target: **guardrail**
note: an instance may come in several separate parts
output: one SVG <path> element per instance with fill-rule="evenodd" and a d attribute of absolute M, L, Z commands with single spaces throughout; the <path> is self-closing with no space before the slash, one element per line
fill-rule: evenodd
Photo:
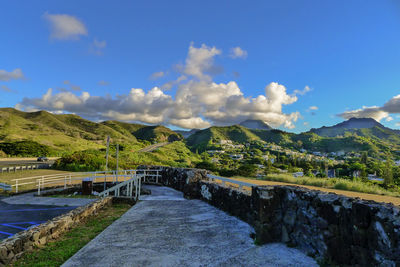
<path fill-rule="evenodd" d="M 126 197 L 132 197 L 133 195 L 133 189 L 135 189 L 135 200 L 139 200 L 140 196 L 142 178 L 145 176 L 142 174 L 140 175 L 134 174 L 129 176 L 132 177 L 128 180 L 120 183 L 100 193 L 99 196 L 105 197 L 110 195 L 110 193 L 114 193 L 114 196 L 119 197 L 121 197 L 121 188 L 125 186 L 127 187 L 126 190 Z"/>
<path fill-rule="evenodd" d="M 92 179 L 94 183 L 111 181 L 114 183 L 124 181 L 133 175 L 139 174 L 143 174 L 140 179 L 143 179 L 143 182 L 154 182 L 158 183 L 159 177 L 159 170 L 121 170 L 117 172 L 113 171 L 82 172 L 56 174 L 37 176 L 16 179 L 10 180 L 15 183 L 11 186 L 15 189 L 16 194 L 22 186 L 30 186 L 38 189 L 38 193 L 40 196 L 40 191 L 46 187 L 53 186 L 64 186 L 64 188 L 70 185 L 76 184 L 84 179 L 88 178 Z"/>
<path fill-rule="evenodd" d="M 1 189 L 5 191 L 10 191 L 12 190 L 12 186 L 8 184 L 4 183 L 0 183 L 0 189 Z"/>
<path fill-rule="evenodd" d="M 0 173 L 9 172 L 13 172 L 25 170 L 44 169 L 50 168 L 53 165 L 51 164 L 32 164 L 28 165 L 16 165 L 4 167 L 0 167 Z"/>
<path fill-rule="evenodd" d="M 209 174 L 207 174 L 207 176 L 209 179 L 209 181 L 213 182 L 217 180 L 221 181 L 222 186 L 226 186 L 226 183 L 234 184 L 237 185 L 239 190 L 243 191 L 243 187 L 250 187 L 256 186 L 256 184 L 239 181 L 233 179 L 222 177 L 217 176 Z"/>

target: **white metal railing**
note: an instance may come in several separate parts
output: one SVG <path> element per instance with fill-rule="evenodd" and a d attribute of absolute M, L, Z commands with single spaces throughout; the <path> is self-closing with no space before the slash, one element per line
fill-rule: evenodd
<path fill-rule="evenodd" d="M 128 177 L 130 177 L 130 179 L 120 183 L 100 193 L 99 196 L 104 197 L 111 195 L 109 194 L 114 192 L 114 196 L 119 197 L 121 197 L 121 191 L 122 187 L 126 186 L 126 197 L 132 197 L 133 195 L 133 189 L 135 189 L 135 192 L 134 196 L 135 200 L 139 200 L 140 196 L 142 178 L 145 176 L 142 174 L 138 175 L 136 174 L 132 174 Z"/>
<path fill-rule="evenodd" d="M 25 170 L 44 169 L 50 168 L 53 165 L 51 164 L 31 164 L 27 165 L 17 165 L 2 167 L 0 167 L 0 173 L 8 172 L 13 172 Z"/>
<path fill-rule="evenodd" d="M 210 179 L 208 180 L 213 182 L 217 180 L 221 181 L 222 186 L 226 186 L 226 183 L 234 184 L 238 186 L 239 190 L 243 190 L 243 187 L 249 187 L 256 186 L 256 184 L 239 181 L 233 179 L 222 177 L 217 176 L 209 174 L 207 174 L 207 177 Z"/>
<path fill-rule="evenodd" d="M 75 184 L 79 181 L 80 182 L 84 179 L 90 178 L 94 183 L 111 181 L 114 183 L 125 181 L 133 175 L 140 174 L 144 174 L 140 176 L 143 182 L 153 182 L 158 183 L 160 175 L 158 169 L 151 169 L 147 170 L 132 170 L 106 171 L 86 172 L 64 173 L 36 176 L 29 177 L 10 180 L 15 183 L 10 186 L 16 190 L 14 191 L 18 193 L 20 186 L 30 186 L 38 189 L 38 196 L 45 187 L 54 186 L 64 186 L 64 188 L 70 185 Z"/>
<path fill-rule="evenodd" d="M 1 189 L 5 191 L 10 191 L 12 190 L 12 186 L 8 184 L 4 183 L 0 183 L 0 189 Z"/>

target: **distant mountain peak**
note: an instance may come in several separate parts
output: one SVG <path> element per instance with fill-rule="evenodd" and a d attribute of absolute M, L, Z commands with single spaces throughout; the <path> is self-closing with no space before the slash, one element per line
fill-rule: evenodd
<path fill-rule="evenodd" d="M 354 118 L 351 118 L 346 121 L 340 123 L 333 126 L 331 127 L 342 128 L 353 129 L 372 128 L 377 126 L 383 128 L 384 128 L 384 126 L 372 118 L 358 118 L 352 117 Z"/>
<path fill-rule="evenodd" d="M 267 124 L 264 121 L 260 120 L 249 119 L 244 121 L 239 124 L 240 125 L 247 128 L 251 129 L 266 130 L 271 130 L 272 128 Z"/>
<path fill-rule="evenodd" d="M 371 129 L 376 133 L 375 129 L 380 129 L 380 131 L 384 131 L 388 134 L 395 134 L 399 135 L 400 131 L 388 128 L 383 125 L 374 119 L 372 118 L 354 118 L 354 117 L 347 120 L 332 126 L 317 128 L 317 129 L 313 128 L 309 131 L 317 134 L 321 136 L 336 137 L 334 136 L 342 135 L 346 132 L 356 132 L 360 134 L 359 130 L 366 129 Z"/>

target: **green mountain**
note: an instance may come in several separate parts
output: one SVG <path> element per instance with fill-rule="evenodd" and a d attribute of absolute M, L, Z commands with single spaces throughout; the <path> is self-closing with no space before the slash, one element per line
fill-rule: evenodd
<path fill-rule="evenodd" d="M 159 126 L 149 126 L 137 124 L 131 124 L 122 122 L 114 121 L 107 121 L 100 123 L 107 126 L 115 130 L 124 135 L 128 136 L 132 136 L 140 140 L 144 140 L 156 142 L 176 141 L 184 139 L 182 135 L 169 129 L 163 126 L 157 125 Z"/>
<path fill-rule="evenodd" d="M 386 153 L 388 151 L 396 151 L 400 150 L 400 137 L 395 130 L 376 125 L 377 121 L 357 121 L 351 120 L 350 123 L 344 123 L 336 127 L 325 127 L 318 129 L 313 129 L 308 132 L 297 134 L 274 129 L 272 130 L 249 129 L 240 125 L 236 125 L 225 127 L 213 127 L 199 131 L 191 135 L 187 140 L 187 144 L 194 150 L 202 151 L 215 148 L 220 140 L 230 140 L 235 143 L 240 143 L 242 144 L 257 140 L 273 143 L 291 149 L 305 149 L 310 151 L 331 152 L 343 151 L 347 152 L 352 151 L 368 151 L 372 154 Z"/>
<path fill-rule="evenodd" d="M 203 151 L 209 148 L 213 147 L 213 145 L 218 143 L 222 140 L 230 140 L 234 142 L 241 143 L 245 143 L 256 140 L 262 140 L 249 129 L 245 127 L 238 125 L 233 125 L 222 127 L 215 126 L 202 130 L 198 131 L 187 138 L 187 144 L 194 149 L 199 149 L 197 150 Z"/>
<path fill-rule="evenodd" d="M 59 155 L 65 152 L 70 152 L 91 149 L 97 149 L 104 148 L 107 136 L 110 136 L 113 142 L 118 142 L 122 144 L 139 144 L 144 140 L 155 142 L 182 140 L 182 136 L 163 126 L 149 126 L 137 124 L 132 124 L 114 121 L 108 121 L 100 123 L 93 122 L 72 114 L 53 114 L 45 111 L 31 112 L 24 112 L 11 108 L 0 108 L 0 149 L 10 155 L 36 155 L 36 151 L 47 151 L 46 155 Z M 31 148 L 26 150 L 22 149 L 24 147 Z"/>

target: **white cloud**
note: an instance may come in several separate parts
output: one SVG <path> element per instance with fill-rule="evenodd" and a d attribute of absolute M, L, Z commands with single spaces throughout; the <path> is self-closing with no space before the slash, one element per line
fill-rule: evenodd
<path fill-rule="evenodd" d="M 165 76 L 165 73 L 162 71 L 158 71 L 160 72 L 154 72 L 150 77 L 150 79 L 155 80 L 164 76 Z"/>
<path fill-rule="evenodd" d="M 10 93 L 14 91 L 13 90 L 7 86 L 5 85 L 1 85 L 0 87 L 0 91 L 6 92 Z"/>
<path fill-rule="evenodd" d="M 82 92 L 79 96 L 70 92 L 61 92 L 54 94 L 51 88 L 40 98 L 26 98 L 17 106 L 21 109 L 44 109 L 54 112 L 67 111 L 95 119 L 115 119 L 125 121 L 135 121 L 156 124 L 170 124 L 184 128 L 204 128 L 213 125 L 228 125 L 248 119 L 260 119 L 275 127 L 282 126 L 289 128 L 295 128 L 294 124 L 301 116 L 299 112 L 283 113 L 283 106 L 295 103 L 299 98 L 295 95 L 289 95 L 285 86 L 274 82 L 265 86 L 264 93 L 254 97 L 246 97 L 235 81 L 230 81 L 226 83 L 217 83 L 213 81 L 209 70 L 214 68 L 214 57 L 222 53 L 216 48 L 203 45 L 199 48 L 190 45 L 186 63 L 181 69 L 178 78 L 169 82 L 169 88 L 176 86 L 176 92 L 174 96 L 164 93 L 165 85 L 160 88 L 155 87 L 147 91 L 139 88 L 133 88 L 126 94 L 111 96 L 93 96 L 86 92 Z"/>
<path fill-rule="evenodd" d="M 102 86 L 106 86 L 110 85 L 110 83 L 106 81 L 102 80 L 101 79 L 98 83 L 98 85 Z"/>
<path fill-rule="evenodd" d="M 377 106 L 367 107 L 364 106 L 360 109 L 353 110 L 344 112 L 337 115 L 346 119 L 353 117 L 360 118 L 372 118 L 378 121 L 384 119 L 389 122 L 393 120 L 393 117 L 390 116 L 390 114 L 400 114 L 400 95 L 396 95 L 388 101 L 381 107 Z"/>
<path fill-rule="evenodd" d="M 93 53 L 91 54 L 99 55 L 99 56 L 103 55 L 103 52 L 107 45 L 107 42 L 103 40 L 104 41 L 100 41 L 96 39 L 94 39 L 92 44 L 90 45 L 89 52 Z"/>
<path fill-rule="evenodd" d="M 50 14 L 46 12 L 43 16 L 44 19 L 47 20 L 50 25 L 51 32 L 50 37 L 51 39 L 64 40 L 76 40 L 80 38 L 80 36 L 86 36 L 88 33 L 87 29 L 83 23 L 77 18 L 73 16 L 65 14 Z"/>
<path fill-rule="evenodd" d="M 20 80 L 25 79 L 24 75 L 21 69 L 19 68 L 17 68 L 10 72 L 9 72 L 5 70 L 0 70 L 0 81 L 1 81 Z"/>
<path fill-rule="evenodd" d="M 63 84 L 67 85 L 69 86 L 71 91 L 77 91 L 77 92 L 82 90 L 82 88 L 80 86 L 72 84 L 69 80 L 65 80 L 64 82 L 63 80 Z M 63 88 L 59 88 L 61 89 Z M 62 91 L 64 90 L 60 90 Z M 66 91 L 65 89 L 64 91 Z"/>
<path fill-rule="evenodd" d="M 309 86 L 305 86 L 303 90 L 294 90 L 294 94 L 304 95 L 308 92 L 312 90 L 311 89 Z"/>
<path fill-rule="evenodd" d="M 385 111 L 381 110 L 381 108 L 376 106 L 370 107 L 366 107 L 364 106 L 363 108 L 349 111 L 346 111 L 337 115 L 345 119 L 356 118 L 372 118 L 376 120 L 377 121 L 379 121 L 389 116 L 389 113 Z"/>
<path fill-rule="evenodd" d="M 200 80 L 211 81 L 211 76 L 207 73 L 213 74 L 217 69 L 214 63 L 214 56 L 221 54 L 221 50 L 220 50 L 215 47 L 209 47 L 204 44 L 199 48 L 194 47 L 192 43 L 189 48 L 188 55 L 186 59 L 186 63 L 183 69 L 184 74 L 196 77 Z"/>
<path fill-rule="evenodd" d="M 400 122 L 396 122 L 398 123 L 395 123 L 395 126 L 400 127 Z"/>
<path fill-rule="evenodd" d="M 246 50 L 244 50 L 238 46 L 238 47 L 231 48 L 229 57 L 236 59 L 234 58 L 241 58 L 245 59 L 246 58 L 248 54 Z"/>

